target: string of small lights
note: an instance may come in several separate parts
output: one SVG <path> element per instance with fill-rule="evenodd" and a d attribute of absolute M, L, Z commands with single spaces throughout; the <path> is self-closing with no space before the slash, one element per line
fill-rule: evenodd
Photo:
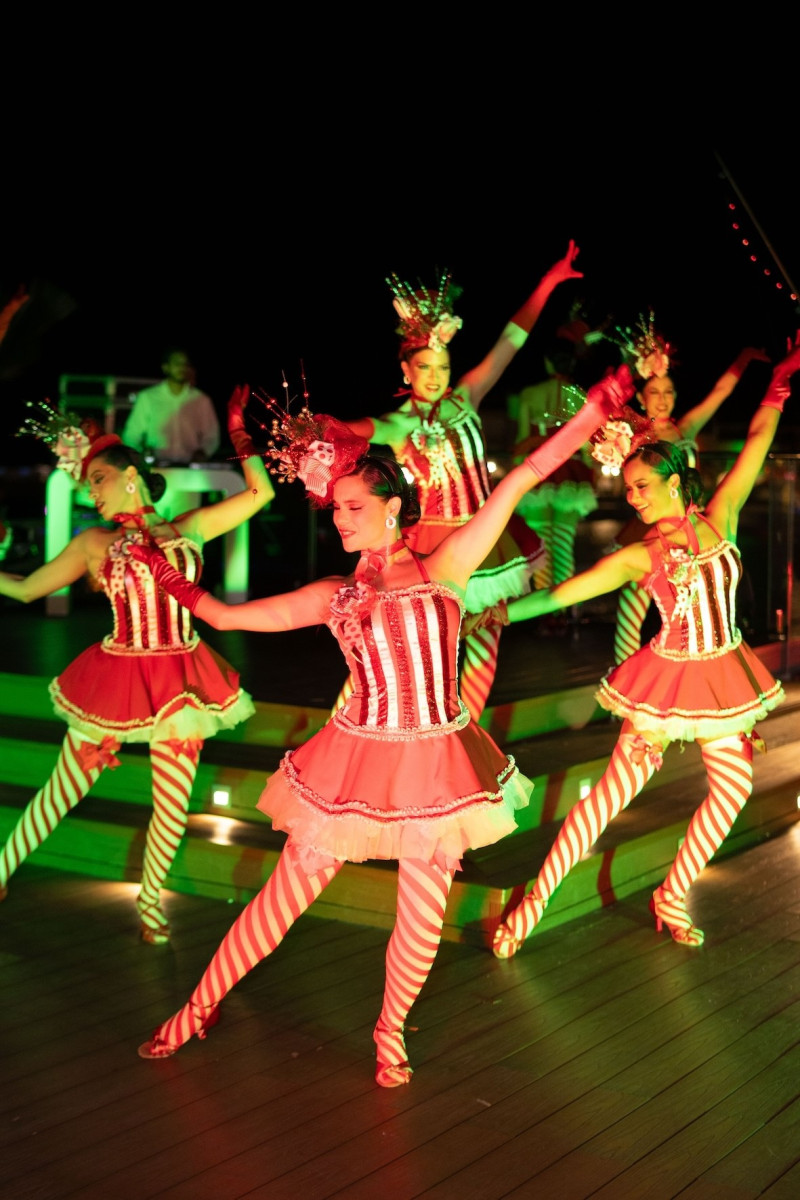
<path fill-rule="evenodd" d="M 730 227 L 738 243 L 748 255 L 749 260 L 758 270 L 763 280 L 778 292 L 782 293 L 795 307 L 795 312 L 799 314 L 798 291 L 773 249 L 719 155 L 716 155 L 722 174 L 730 189 L 727 200 Z"/>

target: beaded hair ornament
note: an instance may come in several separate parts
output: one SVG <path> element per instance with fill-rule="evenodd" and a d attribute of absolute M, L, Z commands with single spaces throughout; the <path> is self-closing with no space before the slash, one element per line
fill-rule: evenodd
<path fill-rule="evenodd" d="M 351 473 L 358 460 L 369 451 L 368 440 L 353 433 L 348 426 L 331 415 L 312 413 L 308 406 L 308 393 L 304 392 L 303 406 L 294 415 L 289 412 L 288 400 L 285 410 L 271 397 L 261 393 L 256 394 L 273 418 L 268 430 L 270 434 L 265 453 L 267 470 L 281 482 L 291 482 L 299 478 L 304 485 L 312 508 L 322 508 L 331 504 L 334 483 L 342 476 Z"/>
<path fill-rule="evenodd" d="M 402 339 L 403 347 L 409 351 L 427 348 L 437 351 L 445 349 L 464 322 L 453 313 L 453 305 L 464 290 L 453 285 L 449 271 L 442 274 L 437 288 L 431 291 L 420 283 L 416 290 L 394 273 L 385 280 L 394 294 L 393 306 L 402 321 L 395 331 Z"/>
<path fill-rule="evenodd" d="M 57 457 L 56 467 L 69 475 L 75 483 L 81 483 L 85 478 L 89 464 L 97 454 L 114 444 L 123 444 L 119 435 L 106 433 L 94 418 L 79 418 L 75 413 L 57 411 L 45 402 L 37 403 L 30 401 L 28 407 L 38 409 L 38 416 L 29 416 L 17 432 L 17 436 L 32 436 L 46 443 Z"/>

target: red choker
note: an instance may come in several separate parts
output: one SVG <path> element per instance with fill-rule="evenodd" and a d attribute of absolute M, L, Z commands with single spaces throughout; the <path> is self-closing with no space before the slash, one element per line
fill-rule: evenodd
<path fill-rule="evenodd" d="M 388 561 L 407 547 L 403 539 L 399 538 L 391 546 L 372 551 L 366 550 L 361 552 L 361 556 L 354 573 L 357 580 L 369 583 L 384 570 Z"/>
<path fill-rule="evenodd" d="M 132 520 L 138 528 L 143 530 L 147 527 L 146 516 L 156 512 L 154 506 L 143 506 L 134 512 L 126 513 L 117 513 L 112 516 L 111 520 L 121 525 L 127 521 Z"/>

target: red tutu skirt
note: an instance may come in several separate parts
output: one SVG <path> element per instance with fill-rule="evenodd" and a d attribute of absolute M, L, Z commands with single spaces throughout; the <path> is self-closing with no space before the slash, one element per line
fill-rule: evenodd
<path fill-rule="evenodd" d="M 630 720 L 638 731 L 661 731 L 672 741 L 688 741 L 747 733 L 785 698 L 783 689 L 746 643 L 741 643 L 719 654 L 697 657 L 659 653 L 648 644 L 610 672 L 601 682 L 596 698 L 600 705 L 621 718 Z"/>
<path fill-rule="evenodd" d="M 379 733 L 354 726 L 338 713 L 304 745 L 287 753 L 262 794 L 257 807 L 270 817 L 274 828 L 287 832 L 310 870 L 329 858 L 357 862 L 373 859 L 417 858 L 436 862 L 450 869 L 457 868 L 465 849 L 492 844 L 516 828 L 514 812 L 528 804 L 533 785 L 475 722 L 459 718 L 443 729 Z"/>
<path fill-rule="evenodd" d="M 206 739 L 221 729 L 236 726 L 255 712 L 251 697 L 239 685 L 239 674 L 212 649 L 199 639 L 192 648 L 155 652 L 115 652 L 99 642 L 86 649 L 48 686 L 55 710 L 71 727 L 99 740 L 111 734 L 121 742 L 147 742 L 178 738 Z"/>

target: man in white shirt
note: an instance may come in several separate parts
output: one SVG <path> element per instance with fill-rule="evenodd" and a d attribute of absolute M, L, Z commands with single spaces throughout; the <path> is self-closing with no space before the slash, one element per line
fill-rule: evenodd
<path fill-rule="evenodd" d="M 183 349 L 172 347 L 166 353 L 161 364 L 164 380 L 157 385 L 141 390 L 137 395 L 121 435 L 123 442 L 161 464 L 187 464 L 193 462 L 205 462 L 213 456 L 221 444 L 219 423 L 211 398 L 193 385 L 194 371 L 190 357 Z"/>

